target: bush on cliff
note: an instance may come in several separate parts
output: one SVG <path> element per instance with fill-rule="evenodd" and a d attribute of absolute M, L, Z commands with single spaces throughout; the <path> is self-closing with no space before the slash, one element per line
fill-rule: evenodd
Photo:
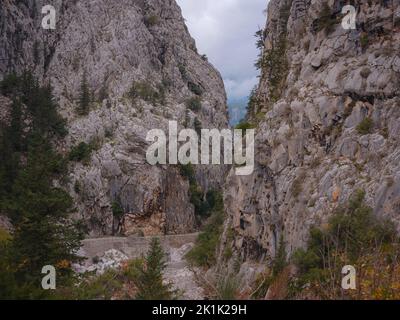
<path fill-rule="evenodd" d="M 292 284 L 293 291 L 299 293 L 307 285 L 312 295 L 322 298 L 340 298 L 344 296 L 341 287 L 341 281 L 342 277 L 341 270 L 345 265 L 351 265 L 356 268 L 358 277 L 358 286 L 356 291 L 348 293 L 349 297 L 358 299 L 369 298 L 395 298 L 400 296 L 400 277 L 398 273 L 400 269 L 399 244 L 399 239 L 396 234 L 394 225 L 388 221 L 379 219 L 373 215 L 373 210 L 364 203 L 365 192 L 359 191 L 352 196 L 347 205 L 339 209 L 329 220 L 328 225 L 323 228 L 311 228 L 307 249 L 301 249 L 294 253 L 293 260 L 299 270 L 299 274 Z M 381 270 L 386 270 L 387 274 L 382 274 Z"/>
<path fill-rule="evenodd" d="M 216 191 L 208 194 L 209 201 L 212 205 L 211 211 L 212 213 L 203 230 L 200 234 L 193 249 L 186 255 L 186 259 L 191 263 L 198 266 L 210 267 L 216 263 L 216 250 L 218 245 L 222 230 L 224 219 L 223 202 L 222 195 Z"/>

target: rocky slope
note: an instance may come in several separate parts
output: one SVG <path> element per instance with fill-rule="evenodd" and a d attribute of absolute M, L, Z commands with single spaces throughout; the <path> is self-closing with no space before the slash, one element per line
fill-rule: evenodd
<path fill-rule="evenodd" d="M 68 121 L 69 134 L 58 147 L 66 154 L 81 142 L 91 145 L 94 149 L 87 161 L 70 164 L 68 181 L 60 182 L 73 196 L 76 207 L 75 217 L 84 219 L 92 236 L 115 233 L 150 235 L 164 233 L 188 233 L 196 228 L 194 209 L 188 196 L 189 182 L 180 176 L 178 166 L 151 166 L 146 163 L 145 154 L 149 143 L 145 140 L 148 130 L 161 128 L 167 132 L 168 121 L 177 120 L 180 126 L 211 128 L 227 127 L 226 97 L 222 80 L 218 72 L 197 52 L 194 40 L 190 37 L 178 6 L 173 0 L 92 0 L 78 1 L 4 0 L 0 7 L 0 78 L 11 72 L 20 72 L 31 68 L 43 83 L 50 83 L 63 115 Z M 197 178 L 204 191 L 222 184 L 224 169 L 220 167 L 200 167 L 195 170 Z M 45 30 L 41 28 L 41 7 L 46 4 L 53 4 L 57 11 L 57 21 L 56 30 Z M 80 117 L 77 113 L 81 88 L 85 78 L 90 92 L 90 112 Z M 194 112 L 188 109 L 185 102 L 194 97 L 201 98 L 201 109 Z M 114 218 L 112 210 L 112 203 L 120 203 L 124 214 L 122 219 Z"/>
<path fill-rule="evenodd" d="M 231 173 L 226 184 L 225 200 L 228 217 L 224 240 L 228 246 L 232 245 L 243 260 L 262 259 L 274 256 L 282 238 L 288 255 L 306 243 L 310 225 L 323 225 L 336 207 L 347 202 L 352 193 L 358 189 L 366 190 L 366 201 L 378 216 L 392 218 L 400 229 L 400 136 L 400 1 L 355 1 L 357 12 L 357 30 L 346 30 L 341 26 L 343 1 L 328 0 L 328 9 L 322 0 L 270 0 L 266 28 L 261 37 L 263 52 L 260 64 L 262 72 L 258 88 L 252 100 L 248 121 L 257 125 L 256 151 L 257 165 L 253 175 L 246 177 L 238 177 Z M 231 223 L 237 233 L 233 240 L 225 235 Z"/>

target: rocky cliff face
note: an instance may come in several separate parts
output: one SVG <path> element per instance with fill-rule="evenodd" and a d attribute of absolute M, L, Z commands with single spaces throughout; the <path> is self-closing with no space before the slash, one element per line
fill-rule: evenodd
<path fill-rule="evenodd" d="M 376 215 L 393 219 L 400 228 L 400 136 L 400 1 L 354 1 L 357 12 L 356 30 L 346 30 L 341 26 L 343 1 L 270 0 L 267 23 L 260 42 L 264 48 L 260 63 L 262 74 L 258 88 L 252 99 L 248 121 L 257 124 L 256 152 L 257 166 L 253 175 L 248 177 L 236 177 L 232 171 L 226 185 L 225 199 L 229 216 L 227 224 L 232 223 L 236 231 L 234 246 L 244 259 L 273 257 L 282 238 L 288 254 L 305 245 L 311 225 L 323 225 L 335 208 L 346 202 L 352 193 L 358 189 L 365 189 L 367 203 L 373 208 Z"/>
<path fill-rule="evenodd" d="M 146 163 L 145 154 L 149 143 L 145 140 L 148 130 L 161 128 L 167 132 L 168 122 L 174 120 L 187 127 L 220 128 L 227 126 L 226 97 L 222 80 L 218 72 L 197 52 L 194 40 L 190 37 L 179 8 L 173 0 L 130 0 L 40 1 L 28 0 L 22 1 L 4 0 L 0 7 L 0 78 L 9 73 L 32 69 L 43 83 L 50 83 L 63 115 L 68 121 L 69 134 L 59 147 L 65 154 L 83 141 L 95 149 L 85 163 L 79 161 L 69 166 L 69 181 L 61 183 L 73 196 L 76 206 L 76 216 L 85 220 L 89 227 L 91 235 L 110 234 L 117 231 L 127 234 L 187 233 L 197 228 L 194 210 L 188 195 L 189 183 L 180 175 L 178 166 L 151 166 Z M 197 167 L 196 174 L 203 191 L 221 185 L 224 172 L 222 167 Z M 43 15 L 40 10 L 44 4 L 52 4 L 56 8 L 57 22 L 55 30 L 44 30 L 41 26 Z M 90 95 L 89 113 L 80 117 L 76 111 L 79 106 L 80 91 L 83 82 L 87 83 Z M 123 219 L 113 218 L 112 207 L 113 202 L 121 205 L 124 215 Z M 201 107 L 193 111 L 186 106 L 189 99 L 201 101 Z"/>

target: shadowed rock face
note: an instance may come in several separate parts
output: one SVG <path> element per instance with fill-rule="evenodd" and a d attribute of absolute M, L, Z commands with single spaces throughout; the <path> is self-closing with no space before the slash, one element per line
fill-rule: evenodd
<path fill-rule="evenodd" d="M 82 142 L 95 142 L 96 147 L 87 163 L 71 163 L 69 170 L 69 182 L 63 185 L 74 198 L 76 208 L 75 217 L 84 219 L 88 225 L 92 236 L 122 231 L 126 234 L 188 233 L 196 229 L 194 210 L 188 195 L 189 183 L 180 176 L 178 166 L 151 166 L 146 163 L 145 154 L 149 143 L 145 140 L 148 130 L 161 128 L 167 132 L 168 121 L 175 120 L 181 126 L 193 127 L 196 119 L 203 128 L 225 128 L 227 124 L 226 97 L 223 83 L 219 73 L 197 53 L 195 43 L 187 31 L 180 9 L 174 1 L 150 0 L 123 0 L 119 1 L 103 0 L 75 1 L 15 1 L 5 0 L 0 7 L 0 78 L 12 71 L 20 72 L 31 68 L 43 83 L 50 82 L 62 114 L 68 121 L 69 134 L 59 145 L 59 149 L 66 154 L 74 146 Z M 222 166 L 196 168 L 196 174 L 204 190 L 222 185 L 224 173 Z M 43 4 L 53 4 L 58 12 L 56 30 L 42 30 L 41 25 L 41 9 Z M 80 88 L 85 73 L 91 97 L 90 112 L 85 116 L 78 116 L 76 111 L 79 103 Z M 134 99 L 129 93 L 134 83 L 143 85 L 151 92 L 158 92 L 157 98 L 138 96 Z M 192 112 L 186 106 L 186 100 L 201 94 L 202 106 L 200 111 Z M 116 201 L 120 203 L 126 217 L 119 220 L 113 218 L 111 204 Z"/>
<path fill-rule="evenodd" d="M 288 253 L 305 245 L 310 226 L 314 224 L 323 224 L 336 207 L 347 202 L 351 194 L 358 189 L 366 190 L 366 201 L 378 216 L 391 218 L 400 226 L 400 142 L 398 133 L 400 129 L 400 5 L 399 1 L 382 2 L 378 1 L 357 1 L 357 30 L 344 30 L 341 26 L 341 4 L 337 1 L 327 1 L 337 22 L 327 21 L 323 16 L 323 0 L 309 1 L 295 0 L 291 1 L 273 0 L 269 3 L 267 23 L 263 38 L 265 48 L 261 79 L 255 98 L 256 102 L 248 115 L 249 121 L 258 123 L 256 143 L 257 168 L 251 177 L 240 178 L 230 174 L 226 186 L 225 200 L 227 209 L 237 233 L 235 245 L 240 254 L 250 259 L 258 251 L 256 258 L 274 255 L 282 236 Z M 366 130 L 360 130 L 359 126 L 367 117 L 372 125 Z"/>

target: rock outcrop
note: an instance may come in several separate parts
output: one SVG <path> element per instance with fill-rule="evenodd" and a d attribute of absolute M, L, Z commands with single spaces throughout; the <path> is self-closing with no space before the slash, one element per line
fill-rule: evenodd
<path fill-rule="evenodd" d="M 234 246 L 243 259 L 262 259 L 274 256 L 282 238 L 289 256 L 297 248 L 305 246 L 311 225 L 323 225 L 335 208 L 347 202 L 352 193 L 359 189 L 365 190 L 367 204 L 373 208 L 376 215 L 392 219 L 400 228 L 400 108 L 400 1 L 354 1 L 357 14 L 355 30 L 345 30 L 340 23 L 345 16 L 341 11 L 345 1 L 271 0 L 268 9 L 267 25 L 260 39 L 264 47 L 260 64 L 262 72 L 259 85 L 252 99 L 247 121 L 257 124 L 256 151 L 256 169 L 251 177 L 238 177 L 231 173 L 226 184 L 225 196 L 226 210 L 232 224 L 236 231 Z"/>
<path fill-rule="evenodd" d="M 176 120 L 180 127 L 222 128 L 227 126 L 226 96 L 221 76 L 197 51 L 194 40 L 190 37 L 179 7 L 174 0 L 122 0 L 56 1 L 26 0 L 22 1 L 4 0 L 0 7 L 0 78 L 11 72 L 19 73 L 27 69 L 32 69 L 42 83 L 50 83 L 62 114 L 68 121 L 69 134 L 58 147 L 66 155 L 75 146 L 83 142 L 90 146 L 93 151 L 85 163 L 79 162 L 70 165 L 68 182 L 61 185 L 73 196 L 76 207 L 75 217 L 84 219 L 89 228 L 91 236 L 116 233 L 149 235 L 160 234 L 188 233 L 196 229 L 194 210 L 188 195 L 189 182 L 180 176 L 179 166 L 151 166 L 146 161 L 145 154 L 149 144 L 146 140 L 146 133 L 152 129 L 164 129 L 167 133 L 168 121 Z M 196 169 L 196 175 L 203 190 L 219 187 L 223 182 L 224 169 L 219 166 L 204 166 Z M 56 30 L 43 30 L 41 7 L 51 3 L 56 9 Z M 80 104 L 81 87 L 85 83 L 90 95 L 89 109 L 86 115 L 78 115 L 77 110 Z M 112 203 L 120 205 L 124 214 L 122 219 L 113 216 Z M 193 111 L 186 105 L 190 99 L 201 102 L 200 106 Z"/>

